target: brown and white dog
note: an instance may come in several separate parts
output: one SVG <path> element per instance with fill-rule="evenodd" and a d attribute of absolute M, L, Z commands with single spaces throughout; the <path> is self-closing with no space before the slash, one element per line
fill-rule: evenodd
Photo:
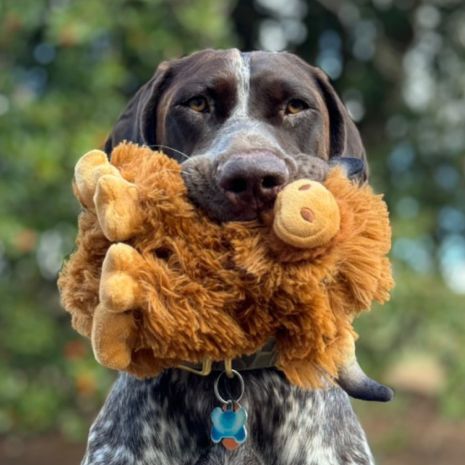
<path fill-rule="evenodd" d="M 362 181 L 367 179 L 365 153 L 358 131 L 324 73 L 290 53 L 253 52 L 243 53 L 233 49 L 223 51 L 207 50 L 161 64 L 150 81 L 139 90 L 119 119 L 106 143 L 107 154 L 123 139 L 161 149 L 182 163 L 182 171 L 191 199 L 214 219 L 221 221 L 254 219 L 261 212 L 272 207 L 278 190 L 287 183 L 303 177 L 322 181 L 332 163 L 343 164 L 349 177 Z M 155 379 L 141 381 L 124 374 L 120 375 L 90 432 L 84 465 L 183 465 L 218 464 L 314 465 L 373 464 L 372 457 L 363 432 L 353 412 L 346 392 L 338 387 L 316 391 L 304 391 L 290 385 L 276 369 L 252 366 L 242 373 L 246 387 L 242 404 L 248 411 L 249 438 L 245 444 L 232 453 L 212 443 L 209 437 L 210 413 L 217 403 L 213 391 L 214 373 L 206 378 L 174 369 Z M 377 398 L 368 392 L 367 398 Z M 343 386 L 352 394 L 350 386 Z"/>

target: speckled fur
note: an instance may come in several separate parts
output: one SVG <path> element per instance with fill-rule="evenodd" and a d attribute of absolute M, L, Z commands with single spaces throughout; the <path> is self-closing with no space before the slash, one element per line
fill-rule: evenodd
<path fill-rule="evenodd" d="M 151 380 L 142 381 L 121 373 L 90 432 L 87 452 L 82 464 L 89 465 L 297 465 L 368 465 L 374 463 L 364 434 L 352 409 L 347 394 L 339 388 L 317 391 L 304 391 L 290 385 L 275 369 L 243 372 L 246 388 L 242 404 L 248 410 L 249 416 L 248 422 L 249 438 L 245 444 L 234 452 L 228 452 L 220 445 L 214 445 L 209 438 L 210 423 L 209 414 L 218 403 L 214 398 L 213 385 L 216 373 L 204 378 L 177 370 L 168 371 L 159 377 Z"/>

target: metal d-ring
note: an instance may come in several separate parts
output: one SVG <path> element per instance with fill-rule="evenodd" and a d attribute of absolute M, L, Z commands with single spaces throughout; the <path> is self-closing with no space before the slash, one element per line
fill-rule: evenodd
<path fill-rule="evenodd" d="M 214 383 L 214 392 L 217 400 L 226 405 L 230 405 L 232 403 L 238 403 L 242 398 L 244 393 L 245 387 L 244 379 L 238 371 L 232 369 L 231 374 L 239 379 L 240 385 L 240 393 L 238 398 L 234 400 L 225 400 L 219 392 L 219 381 L 222 375 L 226 373 L 225 371 L 221 372 L 219 376 L 216 379 Z"/>

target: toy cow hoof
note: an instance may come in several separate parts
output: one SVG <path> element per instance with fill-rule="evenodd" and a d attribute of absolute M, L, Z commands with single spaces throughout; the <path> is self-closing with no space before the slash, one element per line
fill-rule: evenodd
<path fill-rule="evenodd" d="M 94 201 L 99 222 L 106 237 L 111 241 L 123 241 L 128 239 L 136 233 L 142 221 L 138 206 L 139 197 L 137 187 L 120 176 L 106 175 L 100 178 L 97 184 Z"/>
<path fill-rule="evenodd" d="M 100 300 L 108 311 L 112 313 L 124 312 L 139 307 L 141 291 L 137 276 L 139 269 L 144 266 L 144 261 L 138 252 L 130 246 L 122 243 L 111 245 L 108 250 L 103 263 L 99 296 Z"/>
<path fill-rule="evenodd" d="M 75 167 L 74 174 L 74 180 L 75 192 L 81 204 L 86 207 L 92 209 L 94 208 L 93 198 L 98 180 L 105 175 L 110 175 L 121 176 L 117 168 L 111 164 L 110 164 L 106 155 L 103 151 L 97 150 L 91 150 L 81 157 Z"/>
<path fill-rule="evenodd" d="M 109 368 L 121 371 L 126 370 L 130 364 L 132 357 L 130 345 L 134 336 L 135 326 L 133 316 L 131 312 L 121 313 L 116 314 L 108 311 L 101 303 L 96 309 L 93 322 L 91 337 L 94 355 L 98 362 Z"/>

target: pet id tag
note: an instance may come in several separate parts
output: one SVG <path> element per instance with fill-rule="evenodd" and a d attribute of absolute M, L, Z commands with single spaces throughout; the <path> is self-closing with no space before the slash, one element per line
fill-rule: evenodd
<path fill-rule="evenodd" d="M 232 369 L 232 374 L 239 379 L 240 385 L 240 396 L 235 400 L 231 399 L 227 400 L 221 396 L 218 385 L 220 379 L 224 372 L 220 374 L 215 381 L 214 388 L 215 396 L 223 405 L 223 407 L 216 407 L 211 414 L 212 425 L 211 434 L 211 438 L 214 443 L 221 443 L 227 450 L 233 450 L 245 442 L 247 438 L 247 431 L 246 427 L 247 415 L 247 411 L 239 404 L 244 392 L 244 380 L 238 371 Z"/>

